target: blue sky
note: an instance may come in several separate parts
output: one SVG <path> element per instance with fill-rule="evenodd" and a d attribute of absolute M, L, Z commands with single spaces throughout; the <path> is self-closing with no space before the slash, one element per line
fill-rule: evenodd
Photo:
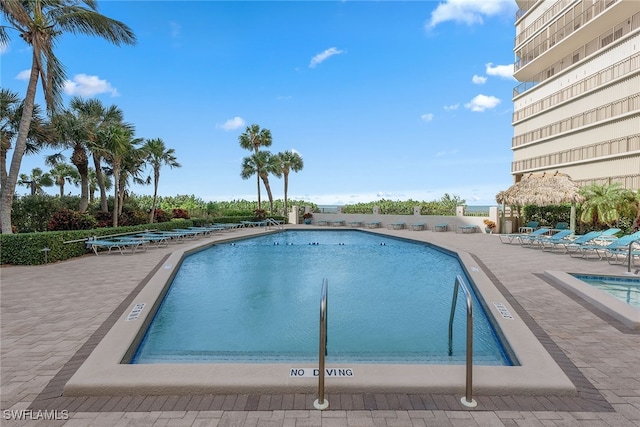
<path fill-rule="evenodd" d="M 116 47 L 99 38 L 64 36 L 56 50 L 66 69 L 65 104 L 73 95 L 100 99 L 104 105 L 118 105 L 140 138 L 162 138 L 168 148 L 174 148 L 182 168 L 162 168 L 159 189 L 161 195 L 193 194 L 206 200 L 256 199 L 255 179 L 240 179 L 241 159 L 250 153 L 239 148 L 238 137 L 247 126 L 254 123 L 271 130 L 273 138 L 272 153 L 294 149 L 304 158 L 304 170 L 290 175 L 289 197 L 324 204 L 345 204 L 385 198 L 395 200 L 435 200 L 447 193 L 466 199 L 469 205 L 495 204 L 495 193 L 510 187 L 512 90 L 517 83 L 512 77 L 515 0 L 450 0 L 442 1 L 349 1 L 261 2 L 181 1 L 99 1 L 99 12 L 130 25 L 139 40 L 136 46 Z M 14 32 L 10 45 L 1 47 L 0 85 L 24 95 L 27 82 L 23 76 L 30 66 L 30 52 Z M 44 166 L 44 153 L 24 157 L 21 172 Z M 275 198 L 283 197 L 283 180 L 270 178 Z M 153 194 L 152 186 L 132 187 L 136 194 Z M 65 190 L 77 194 L 79 189 L 67 186 Z M 56 188 L 48 188 L 47 193 L 56 194 Z"/>

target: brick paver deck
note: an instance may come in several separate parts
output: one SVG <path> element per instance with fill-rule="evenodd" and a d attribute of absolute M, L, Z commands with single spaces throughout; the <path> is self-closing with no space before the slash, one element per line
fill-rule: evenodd
<path fill-rule="evenodd" d="M 599 274 L 622 274 L 627 268 L 600 261 L 575 259 L 566 256 L 501 244 L 495 236 L 479 234 L 433 233 L 429 231 L 390 230 L 378 229 L 379 233 L 415 238 L 471 253 L 519 315 L 524 320 L 578 388 L 578 396 L 500 396 L 474 395 L 479 405 L 474 409 L 464 408 L 459 402 L 460 396 L 431 394 L 375 394 L 369 393 L 327 394 L 331 409 L 321 412 L 313 409 L 314 394 L 247 395 L 62 397 L 63 386 L 166 256 L 176 248 L 175 244 L 130 255 L 87 256 L 66 262 L 34 267 L 4 267 L 0 269 L 1 409 L 3 426 L 316 426 L 640 426 L 640 331 L 630 329 L 582 300 L 547 282 L 542 276 L 544 269 Z M 233 231 L 225 236 L 262 232 L 255 229 Z M 47 416 L 59 420 L 43 420 Z"/>

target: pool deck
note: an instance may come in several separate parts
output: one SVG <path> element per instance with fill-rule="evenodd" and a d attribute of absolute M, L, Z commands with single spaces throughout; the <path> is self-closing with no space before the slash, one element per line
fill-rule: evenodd
<path fill-rule="evenodd" d="M 63 386 L 166 257 L 184 242 L 133 254 L 88 255 L 81 258 L 48 265 L 31 267 L 13 266 L 0 268 L 1 426 L 416 426 L 640 426 L 640 330 L 630 328 L 543 277 L 544 270 L 616 275 L 624 274 L 627 267 L 596 260 L 583 260 L 502 243 L 493 235 L 422 231 L 376 229 L 381 234 L 412 238 L 467 252 L 473 256 L 577 387 L 579 396 L 473 396 L 479 402 L 477 408 L 469 409 L 459 404 L 461 395 L 368 393 L 332 394 L 327 383 L 329 410 L 316 411 L 312 404 L 316 396 L 309 394 L 247 395 L 62 397 Z M 235 236 L 264 233 L 253 227 L 204 238 L 208 241 Z M 290 228 L 311 229 L 303 225 Z"/>

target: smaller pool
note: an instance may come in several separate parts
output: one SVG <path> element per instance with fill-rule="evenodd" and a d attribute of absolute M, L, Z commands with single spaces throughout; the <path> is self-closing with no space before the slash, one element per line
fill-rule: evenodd
<path fill-rule="evenodd" d="M 554 271 L 545 271 L 544 275 L 559 285 L 575 294 L 597 308 L 612 316 L 631 328 L 640 329 L 640 277 L 622 276 L 609 276 L 578 273 L 570 273 Z"/>
<path fill-rule="evenodd" d="M 640 278 L 607 276 L 598 276 L 575 274 L 571 275 L 588 284 L 606 292 L 611 295 L 620 300 L 635 307 L 640 308 Z"/>

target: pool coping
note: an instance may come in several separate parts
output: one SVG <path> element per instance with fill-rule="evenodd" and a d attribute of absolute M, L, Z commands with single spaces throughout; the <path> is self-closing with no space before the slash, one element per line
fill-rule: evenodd
<path fill-rule="evenodd" d="M 631 329 L 640 330 L 640 310 L 618 299 L 604 291 L 596 288 L 571 275 L 570 273 L 561 271 L 544 271 L 544 277 L 550 280 L 554 283 L 571 292 L 619 321 Z M 581 273 L 572 273 L 576 275 Z M 633 278 L 638 276 L 629 276 Z"/>
<path fill-rule="evenodd" d="M 313 368 L 310 364 L 199 364 L 126 365 L 119 362 L 127 358 L 130 347 L 138 338 L 141 325 L 150 320 L 154 311 L 152 301 L 159 301 L 158 296 L 163 292 L 183 257 L 187 254 L 214 243 L 199 243 L 174 251 L 151 276 L 146 284 L 127 306 L 101 341 L 64 386 L 64 396 L 163 395 L 201 395 L 213 393 L 311 393 L 317 388 L 317 378 L 290 378 L 288 374 L 292 367 Z M 576 387 L 546 350 L 483 270 L 482 266 L 468 253 L 447 248 L 441 245 L 433 245 L 457 254 L 468 275 L 480 290 L 487 306 L 522 366 L 510 367 L 474 366 L 474 392 L 495 395 L 541 394 L 564 395 L 576 395 Z M 464 388 L 464 366 L 420 365 L 370 365 L 353 363 L 348 366 L 354 369 L 355 375 L 349 378 L 327 378 L 327 386 L 333 393 L 350 393 L 366 391 L 372 393 L 460 393 Z M 134 320 L 126 320 L 140 303 L 147 303 Z M 505 308 L 512 318 L 503 317 Z M 345 367 L 329 364 L 328 368 Z M 493 303 L 502 304 L 500 311 Z"/>

